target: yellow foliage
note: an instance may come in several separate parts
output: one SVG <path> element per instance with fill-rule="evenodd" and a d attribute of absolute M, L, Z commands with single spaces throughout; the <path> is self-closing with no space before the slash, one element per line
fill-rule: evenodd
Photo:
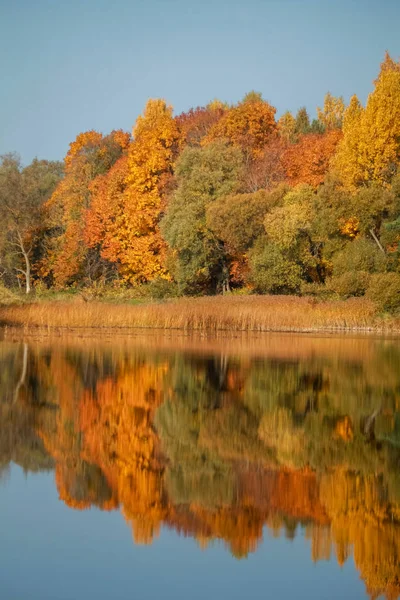
<path fill-rule="evenodd" d="M 169 278 L 164 264 L 165 244 L 161 237 L 158 226 L 164 201 L 162 187 L 166 177 L 172 174 L 173 161 L 177 150 L 178 130 L 172 115 L 172 108 L 166 105 L 165 100 L 148 100 L 143 116 L 139 116 L 133 131 L 134 140 L 129 150 L 128 159 L 124 209 L 115 222 L 120 237 L 122 273 L 125 280 L 131 282 L 144 282 L 158 277 Z"/>
<path fill-rule="evenodd" d="M 294 141 L 296 124 L 296 120 L 289 110 L 282 115 L 278 121 L 278 129 L 280 136 L 289 141 Z"/>
<path fill-rule="evenodd" d="M 72 164 L 74 159 L 81 151 L 91 147 L 94 148 L 100 144 L 103 138 L 102 134 L 93 130 L 81 133 L 76 137 L 75 141 L 70 143 L 70 148 L 65 158 L 65 163 L 66 169 L 70 168 Z"/>
<path fill-rule="evenodd" d="M 368 98 L 366 108 L 362 109 L 356 97 L 352 98 L 349 106 L 345 113 L 343 130 L 344 136 L 337 153 L 335 165 L 343 182 L 347 188 L 354 190 L 357 186 L 374 181 L 386 185 L 389 181 L 400 161 L 400 63 L 393 61 L 387 53 L 380 72 L 375 84 L 375 88 Z"/>
<path fill-rule="evenodd" d="M 349 441 L 353 439 L 354 433 L 354 428 L 350 417 L 346 415 L 346 416 L 340 419 L 336 424 L 334 435 L 335 438 L 339 438 L 345 441 Z"/>
<path fill-rule="evenodd" d="M 359 233 L 359 219 L 353 216 L 346 220 L 341 220 L 339 224 L 339 229 L 342 234 L 347 236 L 352 239 L 356 237 Z"/>
<path fill-rule="evenodd" d="M 341 127 L 343 119 L 345 108 L 344 102 L 342 97 L 334 97 L 328 92 L 325 97 L 324 102 L 324 106 L 322 110 L 319 106 L 317 109 L 317 113 L 318 119 L 325 127 L 327 131 Z"/>

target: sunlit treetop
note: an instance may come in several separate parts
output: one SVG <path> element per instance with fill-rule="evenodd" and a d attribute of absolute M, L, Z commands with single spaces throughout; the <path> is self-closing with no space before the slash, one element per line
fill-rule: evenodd
<path fill-rule="evenodd" d="M 213 126 L 203 143 L 208 143 L 217 139 L 225 139 L 235 146 L 239 147 L 254 156 L 259 154 L 271 138 L 277 131 L 277 125 L 275 119 L 276 109 L 267 102 L 263 100 L 259 94 L 255 92 L 250 92 L 239 104 L 227 110 L 220 120 Z"/>

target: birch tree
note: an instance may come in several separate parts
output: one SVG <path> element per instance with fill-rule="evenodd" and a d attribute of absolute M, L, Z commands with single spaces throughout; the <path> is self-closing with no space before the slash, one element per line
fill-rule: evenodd
<path fill-rule="evenodd" d="M 35 159 L 29 166 L 23 168 L 19 157 L 14 154 L 8 154 L 0 157 L 0 218 L 2 225 L 0 256 L 3 273 L 13 271 L 17 276 L 18 282 L 23 281 L 26 293 L 30 293 L 32 285 L 32 254 L 43 227 L 43 217 L 42 208 L 45 201 L 50 195 L 61 176 L 62 170 L 60 163 Z"/>

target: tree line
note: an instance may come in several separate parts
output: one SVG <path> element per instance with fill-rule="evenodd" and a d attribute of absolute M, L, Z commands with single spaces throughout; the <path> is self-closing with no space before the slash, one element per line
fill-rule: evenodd
<path fill-rule="evenodd" d="M 354 95 L 346 108 L 343 99 L 328 93 L 313 122 L 304 107 L 294 115 L 287 111 L 277 120 L 276 109 L 257 92 L 250 92 L 238 103 L 230 106 L 217 100 L 176 116 L 164 99 L 149 100 L 131 135 L 120 130 L 104 135 L 95 131 L 81 132 L 71 144 L 63 163 L 36 159 L 25 168 L 15 154 L 0 157 L 0 214 L 3 225 L 0 235 L 0 276 L 5 287 L 41 288 L 122 287 L 152 286 L 164 295 L 196 295 L 236 291 L 279 294 L 309 294 L 345 297 L 367 295 L 385 310 L 396 310 L 400 305 L 400 65 L 387 54 L 364 108 Z"/>

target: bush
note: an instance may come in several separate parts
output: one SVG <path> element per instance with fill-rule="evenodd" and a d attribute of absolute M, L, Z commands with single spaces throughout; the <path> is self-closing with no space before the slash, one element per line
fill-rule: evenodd
<path fill-rule="evenodd" d="M 359 272 L 370 273 L 383 272 L 386 267 L 386 259 L 382 252 L 377 247 L 375 243 L 363 238 L 360 238 L 347 243 L 343 250 L 334 255 L 332 259 L 333 269 L 333 276 L 337 277 L 350 272 Z"/>
<path fill-rule="evenodd" d="M 385 311 L 394 312 L 400 309 L 400 274 L 396 273 L 385 273 L 381 274 L 376 274 L 371 276 L 369 285 L 365 295 L 377 304 L 380 309 Z"/>
<path fill-rule="evenodd" d="M 301 296 L 309 296 L 323 300 L 327 300 L 335 297 L 335 294 L 327 285 L 314 282 L 311 283 L 307 282 L 301 282 Z"/>
<path fill-rule="evenodd" d="M 138 288 L 138 296 L 143 296 L 147 298 L 160 299 L 172 298 L 180 296 L 179 292 L 178 285 L 174 282 L 166 280 L 167 279 L 158 278 L 148 283 L 143 285 Z"/>
<path fill-rule="evenodd" d="M 0 282 L 0 305 L 12 304 L 21 301 L 21 298 L 15 293 L 7 288 Z"/>
<path fill-rule="evenodd" d="M 287 258 L 277 246 L 261 238 L 256 243 L 254 247 L 249 254 L 250 280 L 257 292 L 278 294 L 279 293 L 298 293 L 301 283 L 301 268 L 295 263 Z"/>
<path fill-rule="evenodd" d="M 353 296 L 360 296 L 364 295 L 369 284 L 371 275 L 369 273 L 361 271 L 356 271 L 354 272 L 346 272 L 340 275 L 331 277 L 326 283 L 326 287 L 330 290 L 338 294 L 343 298 L 347 298 Z"/>

